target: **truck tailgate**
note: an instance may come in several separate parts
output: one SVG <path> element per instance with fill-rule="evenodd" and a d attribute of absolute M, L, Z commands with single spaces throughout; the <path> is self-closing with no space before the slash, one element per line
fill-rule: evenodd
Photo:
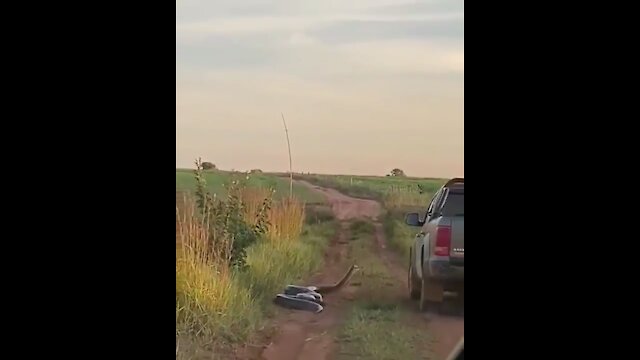
<path fill-rule="evenodd" d="M 451 246 L 450 255 L 452 262 L 464 262 L 464 216 L 456 216 L 451 218 Z"/>

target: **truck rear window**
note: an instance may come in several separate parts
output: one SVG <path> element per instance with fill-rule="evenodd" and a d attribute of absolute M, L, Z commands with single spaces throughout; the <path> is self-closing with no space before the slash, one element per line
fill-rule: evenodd
<path fill-rule="evenodd" d="M 449 193 L 446 199 L 441 212 L 443 216 L 464 216 L 464 192 Z"/>

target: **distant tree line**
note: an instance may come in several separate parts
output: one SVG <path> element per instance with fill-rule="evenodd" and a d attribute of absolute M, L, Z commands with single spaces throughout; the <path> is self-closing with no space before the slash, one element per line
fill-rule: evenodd
<path fill-rule="evenodd" d="M 390 173 L 385 176 L 405 177 L 406 177 L 404 171 L 398 168 L 393 168 Z"/>
<path fill-rule="evenodd" d="M 203 170 L 211 170 L 216 169 L 216 165 L 210 162 L 202 162 L 202 164 L 201 165 Z"/>

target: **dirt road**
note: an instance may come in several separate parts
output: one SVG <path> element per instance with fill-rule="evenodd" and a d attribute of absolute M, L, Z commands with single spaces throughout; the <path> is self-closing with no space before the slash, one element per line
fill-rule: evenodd
<path fill-rule="evenodd" d="M 349 266 L 349 254 L 350 225 L 356 220 L 362 220 L 374 224 L 375 253 L 385 265 L 393 281 L 387 281 L 381 286 L 386 286 L 385 293 L 406 310 L 412 312 L 404 320 L 417 335 L 424 334 L 424 338 L 433 339 L 428 344 L 430 355 L 423 357 L 437 360 L 445 358 L 464 332 L 464 318 L 419 312 L 416 303 L 409 300 L 406 285 L 406 266 L 395 253 L 387 249 L 385 236 L 382 226 L 378 221 L 383 209 L 376 201 L 352 198 L 337 191 L 316 186 L 304 181 L 298 182 L 324 195 L 335 216 L 340 222 L 340 229 L 325 253 L 325 265 L 321 273 L 310 279 L 309 284 L 324 284 L 333 283 L 342 276 Z M 353 283 L 338 292 L 325 296 L 326 308 L 319 314 L 285 310 L 275 323 L 276 332 L 262 352 L 243 358 L 273 360 L 294 360 L 299 359 L 312 360 L 337 359 L 344 355 L 338 353 L 340 347 L 336 339 L 336 333 L 344 321 L 345 316 L 354 300 L 373 295 L 358 291 L 358 283 Z M 349 354 L 351 358 L 359 356 L 356 354 Z"/>

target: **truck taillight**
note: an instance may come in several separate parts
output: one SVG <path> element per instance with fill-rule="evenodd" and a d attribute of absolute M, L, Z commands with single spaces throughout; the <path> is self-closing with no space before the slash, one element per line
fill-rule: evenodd
<path fill-rule="evenodd" d="M 450 249 L 451 245 L 451 227 L 447 226 L 438 226 L 436 230 L 436 235 L 434 252 L 436 256 L 449 256 Z"/>

